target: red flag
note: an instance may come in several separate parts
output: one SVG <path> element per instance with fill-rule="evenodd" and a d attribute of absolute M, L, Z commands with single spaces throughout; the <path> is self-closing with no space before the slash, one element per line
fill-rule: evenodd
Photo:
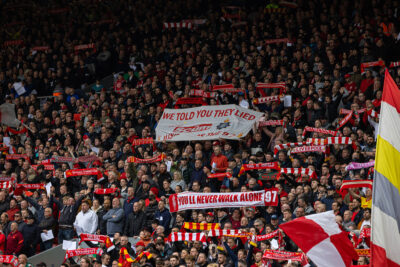
<path fill-rule="evenodd" d="M 281 224 L 280 227 L 299 247 L 317 266 L 333 266 L 338 267 L 343 266 L 350 267 L 352 263 L 352 260 L 357 260 L 358 256 L 347 236 L 347 232 L 341 230 L 335 220 L 335 216 L 332 210 L 327 212 L 310 215 L 296 219 L 287 223 Z"/>

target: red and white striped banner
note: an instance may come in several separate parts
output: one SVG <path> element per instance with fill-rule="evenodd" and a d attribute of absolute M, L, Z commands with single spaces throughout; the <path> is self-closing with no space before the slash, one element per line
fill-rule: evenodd
<path fill-rule="evenodd" d="M 184 29 L 182 28 L 189 29 L 193 29 L 193 24 L 190 22 L 164 22 L 163 25 L 163 29 Z"/>
<path fill-rule="evenodd" d="M 319 152 L 326 153 L 326 147 L 325 145 L 321 145 L 319 146 L 306 146 L 296 147 L 290 150 L 290 153 L 300 153 L 315 152 Z"/>
<path fill-rule="evenodd" d="M 11 183 L 13 182 L 8 181 L 6 182 L 0 182 L 0 189 L 7 189 L 11 188 L 13 184 Z"/>
<path fill-rule="evenodd" d="M 260 191 L 247 192 L 213 193 L 205 193 L 187 192 L 176 194 L 172 194 L 169 198 L 170 212 L 176 212 L 190 209 L 194 210 L 199 209 L 228 208 L 238 207 L 267 206 L 277 206 L 278 202 L 277 191 L 278 193 L 277 187 Z"/>
<path fill-rule="evenodd" d="M 275 145 L 274 150 L 274 155 L 276 155 L 279 151 L 283 149 L 287 149 L 296 147 L 305 145 L 308 143 L 305 141 L 301 142 L 287 143 L 283 144 Z"/>
<path fill-rule="evenodd" d="M 222 236 L 235 235 L 239 235 L 241 232 L 241 230 L 225 229 L 213 229 L 208 232 L 208 237 L 217 237 Z"/>
<path fill-rule="evenodd" d="M 199 241 L 205 243 L 206 243 L 206 237 L 204 233 L 197 233 L 179 232 L 174 232 L 169 235 L 168 240 L 170 242 L 189 241 Z"/>
<path fill-rule="evenodd" d="M 306 126 L 303 131 L 302 138 L 304 139 L 306 135 L 307 132 L 315 132 L 330 135 L 334 136 L 338 135 L 338 131 L 329 130 L 321 128 L 317 128 Z"/>
<path fill-rule="evenodd" d="M 351 188 L 357 188 L 366 187 L 372 189 L 373 183 L 373 181 L 371 180 L 343 180 L 340 190 L 340 191 Z"/>
<path fill-rule="evenodd" d="M 398 67 L 400 66 L 400 61 L 396 61 L 398 62 L 391 62 L 389 67 L 391 68 Z"/>
<path fill-rule="evenodd" d="M 306 144 L 311 145 L 351 145 L 355 146 L 354 142 L 352 141 L 350 137 L 328 137 L 324 139 L 314 138 L 308 138 L 307 137 Z"/>

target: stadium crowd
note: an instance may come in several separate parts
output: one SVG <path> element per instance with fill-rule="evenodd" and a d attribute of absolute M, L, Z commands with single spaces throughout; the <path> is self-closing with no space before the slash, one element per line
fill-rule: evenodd
<path fill-rule="evenodd" d="M 85 233 L 111 236 L 114 248 L 110 250 L 101 242 L 102 256 L 68 259 L 63 266 L 117 266 L 122 246 L 134 259 L 145 250 L 153 257 L 142 257 L 134 266 L 262 266 L 263 251 L 268 248 L 296 252 L 299 248 L 286 236 L 258 242 L 254 247 L 249 239 L 232 237 L 208 238 L 205 247 L 200 241 L 168 242 L 169 233 L 183 230 L 184 222 L 219 223 L 222 229 L 241 229 L 260 235 L 273 233 L 281 224 L 306 215 L 332 210 L 356 248 L 368 248 L 369 238 L 361 233 L 370 227 L 372 191 L 368 188 L 339 190 L 344 180 L 372 180 L 374 167 L 350 170 L 345 167 L 351 162 L 363 163 L 374 160 L 376 127 L 379 118 L 362 109 L 379 113 L 385 66 L 400 60 L 399 5 L 398 1 L 297 1 L 295 5 L 261 1 L 172 1 L 119 0 L 115 1 L 2 1 L 0 38 L 4 42 L 0 56 L 0 93 L 2 102 L 15 104 L 16 117 L 24 123 L 19 128 L 1 127 L 0 141 L 3 145 L 0 166 L 3 179 L 0 195 L 0 251 L 5 255 L 16 255 L 20 266 L 30 266 L 26 258 Z M 209 105 L 235 104 L 265 113 L 265 120 L 283 120 L 284 125 L 270 126 L 256 125 L 250 133 L 239 141 L 225 140 L 162 142 L 132 146 L 135 139 L 155 137 L 155 129 L 165 108 L 175 108 L 178 99 L 190 96 L 192 88 L 211 92 L 213 85 L 231 84 L 245 92 L 231 93 L 218 92 L 215 98 L 202 98 Z M 255 191 L 274 187 L 279 189 L 279 206 L 200 210 L 170 213 L 168 199 L 171 194 L 187 191 L 202 192 L 236 192 Z M 305 126 L 335 130 L 346 115 L 339 110 L 353 110 L 354 117 L 339 127 L 340 136 L 351 138 L 355 145 L 329 145 L 329 153 L 313 152 L 290 154 L 286 148 L 274 153 L 275 145 L 301 141 Z M 283 168 L 310 168 L 316 172 L 316 180 L 307 175 L 284 174 L 279 177 L 271 170 L 252 170 L 239 175 L 242 164 L 275 161 Z M 175 22 L 190 19 L 206 19 L 205 23 L 196 25 L 191 29 L 163 29 L 163 22 Z M 292 96 L 291 106 L 279 100 L 256 105 L 254 100 L 264 95 L 272 96 L 283 94 Z M 67 169 L 98 168 L 100 175 L 65 176 Z M 148 159 L 161 153 L 167 155 L 162 161 L 140 164 L 126 162 L 129 156 Z M 256 84 L 260 83 L 285 83 L 284 89 L 275 88 L 259 91 Z M 270 266 L 298 266 L 298 262 L 269 260 Z M 111 88 L 105 87 L 99 80 L 112 73 L 115 82 Z M 396 83 L 400 85 L 400 71 L 393 63 L 390 72 Z M 221 180 L 208 178 L 214 172 L 228 172 L 232 175 Z M 16 184 L 47 184 L 48 188 L 17 188 Z M 361 69 L 362 63 L 383 61 L 384 65 Z M 318 132 L 306 133 L 306 138 L 323 138 L 329 135 Z M 50 164 L 48 160 L 58 156 L 74 159 Z M 94 189 L 118 188 L 103 194 L 95 194 Z M 44 241 L 39 234 L 51 231 L 54 236 Z M 355 265 L 368 264 L 368 257 L 361 256 Z M 73 47 L 84 44 L 95 44 L 82 51 Z M 13 177 L 11 188 L 6 181 L 7 177 Z M 194 106 L 183 103 L 180 108 Z M 239 8 L 224 8 L 227 4 Z M 78 160 L 85 157 L 96 160 Z M 284 42 L 272 41 L 285 38 Z"/>

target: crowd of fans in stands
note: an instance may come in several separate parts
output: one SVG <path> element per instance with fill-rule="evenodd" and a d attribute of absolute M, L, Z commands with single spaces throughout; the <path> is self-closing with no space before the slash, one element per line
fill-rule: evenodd
<path fill-rule="evenodd" d="M 383 60 L 387 66 L 400 60 L 399 5 L 398 1 L 297 1 L 297 6 L 274 10 L 276 3 L 261 1 L 173 1 L 119 0 L 110 1 L 2 1 L 0 20 L 1 26 L 0 39 L 4 41 L 0 54 L 0 95 L 3 102 L 15 103 L 17 118 L 25 123 L 13 133 L 4 125 L 0 131 L 0 142 L 5 146 L 5 137 L 9 137 L 8 147 L 0 157 L 0 171 L 4 177 L 14 177 L 18 184 L 51 183 L 50 194 L 41 189 L 11 194 L 11 188 L 0 191 L 0 250 L 3 254 L 19 256 L 19 266 L 29 266 L 26 258 L 85 233 L 107 235 L 113 238 L 115 248 L 108 252 L 103 243 L 104 254 L 98 258 L 82 257 L 76 261 L 81 266 L 117 266 L 121 247 L 126 247 L 133 259 L 142 251 L 149 251 L 153 256 L 150 260 L 144 257 L 135 265 L 150 266 L 261 266 L 263 251 L 267 248 L 274 248 L 276 241 L 261 241 L 255 249 L 246 240 L 230 237 L 209 239 L 206 247 L 200 242 L 166 242 L 168 234 L 181 229 L 184 222 L 219 222 L 224 229 L 244 229 L 257 234 L 271 233 L 282 223 L 313 213 L 334 210 L 337 222 L 352 236 L 358 236 L 364 227 L 370 227 L 371 189 L 339 191 L 343 180 L 372 179 L 374 168 L 348 171 L 345 166 L 351 162 L 366 162 L 375 158 L 375 128 L 378 118 L 368 118 L 361 114 L 340 129 L 341 135 L 351 138 L 357 145 L 330 145 L 330 154 L 314 153 L 288 154 L 286 149 L 273 154 L 274 145 L 300 141 L 305 126 L 335 130 L 345 114 L 339 114 L 339 109 L 372 109 L 379 113 L 385 69 L 380 66 L 360 71 L 361 63 Z M 284 120 L 286 125 L 255 128 L 240 141 L 224 140 L 209 141 L 161 142 L 132 147 L 132 141 L 139 138 L 155 137 L 155 130 L 164 108 L 173 108 L 180 97 L 188 97 L 191 89 L 211 90 L 212 85 L 231 84 L 247 93 L 231 94 L 219 93 L 215 99 L 203 99 L 211 105 L 236 104 L 265 113 L 265 120 Z M 279 207 L 256 207 L 210 210 L 193 210 L 175 213 L 169 213 L 168 196 L 184 191 L 207 192 L 238 192 L 272 187 L 279 188 Z M 264 171 L 251 171 L 239 176 L 241 164 L 278 161 L 281 167 L 307 167 L 315 170 L 318 178 L 314 181 L 307 176 L 282 175 L 278 180 L 261 178 Z M 282 101 L 256 105 L 253 100 L 261 95 L 256 89 L 256 82 L 286 83 L 286 95 L 292 95 L 292 106 L 286 108 Z M 99 157 L 92 163 L 57 163 L 54 172 L 44 169 L 41 162 L 55 156 L 77 157 L 90 155 Z M 79 168 L 97 167 L 106 178 L 99 182 L 95 176 L 64 177 L 64 171 Z M 205 23 L 190 29 L 163 29 L 163 22 L 181 21 L 187 19 L 206 19 Z M 126 163 L 127 157 L 149 158 L 161 152 L 166 154 L 164 161 L 148 164 Z M 207 177 L 215 167 L 220 171 L 232 172 L 232 178 L 219 181 Z M 106 88 L 99 80 L 110 74 L 115 75 L 113 88 Z M 95 188 L 119 188 L 116 193 L 109 195 L 93 194 Z M 239 6 L 239 16 L 229 16 L 223 5 Z M 6 160 L 7 153 L 26 154 L 28 159 Z M 297 251 L 298 247 L 285 236 L 284 250 Z M 396 68 L 389 68 L 394 80 L 400 85 L 400 71 Z M 293 262 L 269 261 L 272 266 L 298 266 Z M 94 48 L 75 51 L 73 46 L 94 43 Z M 54 231 L 54 239 L 42 241 L 40 234 Z M 288 37 L 288 42 L 270 44 L 264 41 Z M 267 95 L 278 95 L 278 89 L 265 90 Z M 360 257 L 357 265 L 367 264 L 368 257 Z M 325 137 L 320 133 L 309 133 L 307 137 Z M 31 49 L 39 46 L 49 46 L 45 51 Z M 362 241 L 357 247 L 368 248 L 368 242 Z M 65 266 L 75 266 L 73 260 L 68 260 Z M 23 40 L 15 45 L 5 42 Z M 128 242 L 133 237 L 136 243 Z"/>

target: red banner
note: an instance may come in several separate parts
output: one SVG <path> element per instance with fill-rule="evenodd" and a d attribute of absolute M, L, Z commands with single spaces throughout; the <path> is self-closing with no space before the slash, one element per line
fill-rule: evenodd
<path fill-rule="evenodd" d="M 189 94 L 191 96 L 201 97 L 208 98 L 214 98 L 218 95 L 214 92 L 207 92 L 203 90 L 199 89 L 192 89 Z"/>
<path fill-rule="evenodd" d="M 45 189 L 45 184 L 18 184 L 17 183 L 16 188 L 22 188 L 30 190 Z"/>
<path fill-rule="evenodd" d="M 262 97 L 254 99 L 253 103 L 256 104 L 261 104 L 269 102 L 281 101 L 283 98 L 282 96 L 276 95 L 274 96 L 272 96 Z"/>

